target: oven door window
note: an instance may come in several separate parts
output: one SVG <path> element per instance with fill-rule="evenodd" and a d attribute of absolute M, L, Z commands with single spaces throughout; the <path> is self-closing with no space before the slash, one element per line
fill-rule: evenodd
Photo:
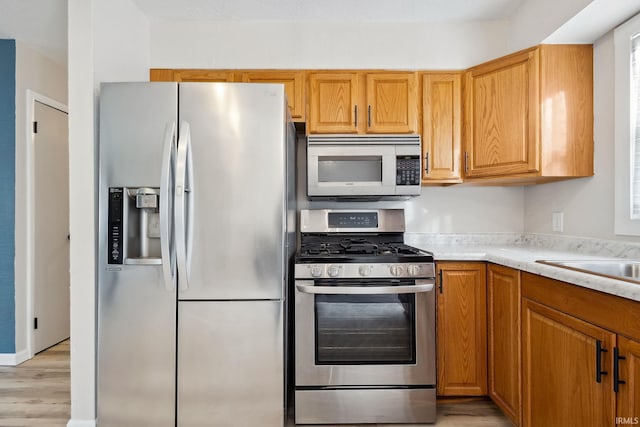
<path fill-rule="evenodd" d="M 372 364 L 414 364 L 416 360 L 415 321 L 415 294 L 375 294 L 370 295 L 315 295 L 315 319 L 316 365 Z"/>

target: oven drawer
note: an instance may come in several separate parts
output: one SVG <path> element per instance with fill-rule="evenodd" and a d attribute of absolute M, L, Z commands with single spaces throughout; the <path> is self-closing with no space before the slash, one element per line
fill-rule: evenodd
<path fill-rule="evenodd" d="M 406 389 L 336 389 L 314 390 L 295 390 L 295 424 L 318 424 L 393 423 L 433 423 L 436 419 L 436 388 L 408 388 Z"/>

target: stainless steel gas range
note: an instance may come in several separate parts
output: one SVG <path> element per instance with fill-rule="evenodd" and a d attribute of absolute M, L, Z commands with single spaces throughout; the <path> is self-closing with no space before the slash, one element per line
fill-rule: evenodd
<path fill-rule="evenodd" d="M 400 209 L 380 209 L 376 210 L 302 210 L 300 219 L 301 241 L 295 264 L 295 420 L 297 424 L 380 423 L 425 423 L 436 422 L 436 377 L 434 264 L 432 254 L 403 244 L 404 211 Z"/>

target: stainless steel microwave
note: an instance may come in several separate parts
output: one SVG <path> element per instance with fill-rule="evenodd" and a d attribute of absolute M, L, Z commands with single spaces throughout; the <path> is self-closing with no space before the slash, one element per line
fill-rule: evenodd
<path fill-rule="evenodd" d="M 307 194 L 310 199 L 349 200 L 381 200 L 406 199 L 420 194 L 421 164 L 421 143 L 419 135 L 326 135 L 320 136 L 314 135 L 307 138 Z"/>

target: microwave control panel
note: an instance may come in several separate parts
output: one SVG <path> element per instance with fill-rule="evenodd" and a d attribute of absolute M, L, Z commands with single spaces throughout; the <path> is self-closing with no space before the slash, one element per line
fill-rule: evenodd
<path fill-rule="evenodd" d="M 405 155 L 405 156 L 396 156 L 396 185 L 420 185 L 421 174 L 420 161 L 420 156 L 413 156 Z"/>

